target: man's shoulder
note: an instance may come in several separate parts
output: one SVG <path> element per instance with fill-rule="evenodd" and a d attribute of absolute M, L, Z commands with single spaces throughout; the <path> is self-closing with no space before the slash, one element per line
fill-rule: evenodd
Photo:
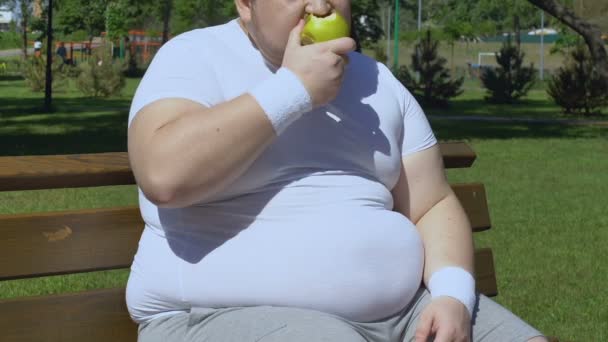
<path fill-rule="evenodd" d="M 381 78 L 388 77 L 386 76 L 392 77 L 393 75 L 389 68 L 384 64 L 368 56 L 358 52 L 353 52 L 349 54 L 350 63 L 357 72 L 372 72 Z"/>
<path fill-rule="evenodd" d="M 391 70 L 383 63 L 361 53 L 355 52 L 349 54 L 350 64 L 351 71 L 353 78 L 358 81 L 368 81 L 372 79 L 380 83 L 387 84 L 394 86 L 397 81 Z"/>

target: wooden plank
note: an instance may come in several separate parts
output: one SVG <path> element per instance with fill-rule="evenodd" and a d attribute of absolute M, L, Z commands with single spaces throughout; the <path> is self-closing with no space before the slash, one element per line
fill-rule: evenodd
<path fill-rule="evenodd" d="M 144 225 L 138 207 L 116 208 L 0 216 L 0 258 L 0 280 L 63 274 L 130 267 Z M 470 220 L 474 231 L 482 231 L 491 227 L 483 184 L 459 184 L 452 187 L 461 201 Z"/>
<path fill-rule="evenodd" d="M 110 269 L 130 267 L 144 225 L 138 207 L 103 209 L 45 213 L 29 215 L 5 215 L 0 217 L 0 280 Z"/>
<path fill-rule="evenodd" d="M 60 342 L 73 341 L 104 342 L 108 341 L 119 342 L 135 342 L 137 338 L 137 326 L 130 318 L 126 309 L 124 288 L 117 288 L 82 292 L 82 293 L 12 299 L 0 301 L 0 333 L 2 341 L 21 342 Z"/>
<path fill-rule="evenodd" d="M 493 254 L 491 248 L 481 248 L 476 250 L 475 255 L 475 270 L 476 286 L 478 291 L 483 294 L 490 297 L 498 295 L 496 276 Z"/>
<path fill-rule="evenodd" d="M 42 189 L 86 187 L 135 184 L 126 152 L 116 152 L 114 153 L 80 154 L 68 155 L 24 156 L 0 157 L 0 191 L 34 190 Z M 474 152 L 466 143 L 458 142 L 440 143 L 446 169 L 447 168 L 459 168 L 471 166 L 476 157 Z"/>
<path fill-rule="evenodd" d="M 471 166 L 474 162 L 476 158 L 476 154 L 473 150 L 467 143 L 463 142 L 443 142 L 439 145 L 443 156 L 445 168 L 467 168 Z"/>
<path fill-rule="evenodd" d="M 80 187 L 134 184 L 134 178 L 130 168 L 127 153 L 123 152 L 110 153 L 38 156 L 0 157 L 0 191 L 9 191 Z"/>
<path fill-rule="evenodd" d="M 478 232 L 486 230 L 491 228 L 491 223 L 489 211 L 487 203 L 485 188 L 483 184 L 479 183 L 472 183 L 470 184 L 452 184 L 452 188 L 463 206 L 472 225 L 473 231 Z"/>

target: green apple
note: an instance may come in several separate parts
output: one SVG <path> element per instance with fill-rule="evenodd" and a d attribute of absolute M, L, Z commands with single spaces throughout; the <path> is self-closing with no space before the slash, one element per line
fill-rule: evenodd
<path fill-rule="evenodd" d="M 306 45 L 316 43 L 323 42 L 343 37 L 346 37 L 350 36 L 350 31 L 349 24 L 343 16 L 334 11 L 333 13 L 325 17 L 320 17 L 310 14 L 307 15 L 305 19 L 305 24 L 302 33 L 302 44 Z"/>

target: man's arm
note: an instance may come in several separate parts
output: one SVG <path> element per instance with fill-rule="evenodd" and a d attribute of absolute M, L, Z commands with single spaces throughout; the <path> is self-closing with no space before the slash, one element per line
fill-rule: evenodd
<path fill-rule="evenodd" d="M 252 96 L 244 95 L 231 101 L 211 108 L 207 108 L 197 103 L 182 99 L 166 99 L 155 102 L 143 108 L 129 127 L 129 153 L 131 165 L 139 186 L 149 199 L 160 206 L 177 207 L 189 205 L 215 193 L 237 177 L 254 161 L 275 136 L 273 129 L 262 110 Z"/>
<path fill-rule="evenodd" d="M 191 100 L 168 98 L 152 102 L 140 110 L 131 123 L 128 134 L 129 159 L 137 182 L 148 199 L 159 206 L 168 207 L 185 207 L 204 200 L 221 191 L 230 183 L 243 174 L 280 132 L 312 105 L 319 106 L 332 100 L 337 94 L 343 79 L 345 62 L 343 56 L 353 50 L 355 43 L 349 37 L 307 46 L 301 46 L 300 35 L 303 25 L 302 20 L 291 32 L 282 67 L 276 74 L 263 81 L 248 93 L 227 102 L 207 108 Z M 286 95 L 278 96 L 282 91 Z"/>
<path fill-rule="evenodd" d="M 416 332 L 416 341 L 427 341 L 428 337 L 434 335 L 436 341 L 470 341 L 472 301 L 474 305 L 473 254 L 473 243 L 471 226 L 465 212 L 446 179 L 441 153 L 438 144 L 425 150 L 415 153 L 404 158 L 400 178 L 392 192 L 395 204 L 394 209 L 409 218 L 416 226 L 422 238 L 425 252 L 424 283 L 430 289 L 433 300 L 424 310 L 420 317 Z M 433 281 L 433 275 L 438 277 Z M 442 294 L 437 295 L 434 290 Z"/>
<path fill-rule="evenodd" d="M 416 225 L 424 243 L 425 253 L 424 282 L 428 285 L 429 278 L 437 270 L 447 266 L 458 266 L 473 274 L 473 243 L 471 226 L 464 210 L 448 182 L 445 173 L 439 145 L 435 146 L 403 158 L 403 166 L 399 180 L 392 192 L 395 204 L 394 209 L 407 217 Z"/>

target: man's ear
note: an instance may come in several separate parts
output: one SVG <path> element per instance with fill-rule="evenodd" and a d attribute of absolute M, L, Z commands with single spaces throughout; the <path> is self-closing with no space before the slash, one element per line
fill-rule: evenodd
<path fill-rule="evenodd" d="M 235 0 L 235 5 L 240 17 L 244 24 L 247 24 L 251 22 L 252 12 L 253 0 Z"/>

